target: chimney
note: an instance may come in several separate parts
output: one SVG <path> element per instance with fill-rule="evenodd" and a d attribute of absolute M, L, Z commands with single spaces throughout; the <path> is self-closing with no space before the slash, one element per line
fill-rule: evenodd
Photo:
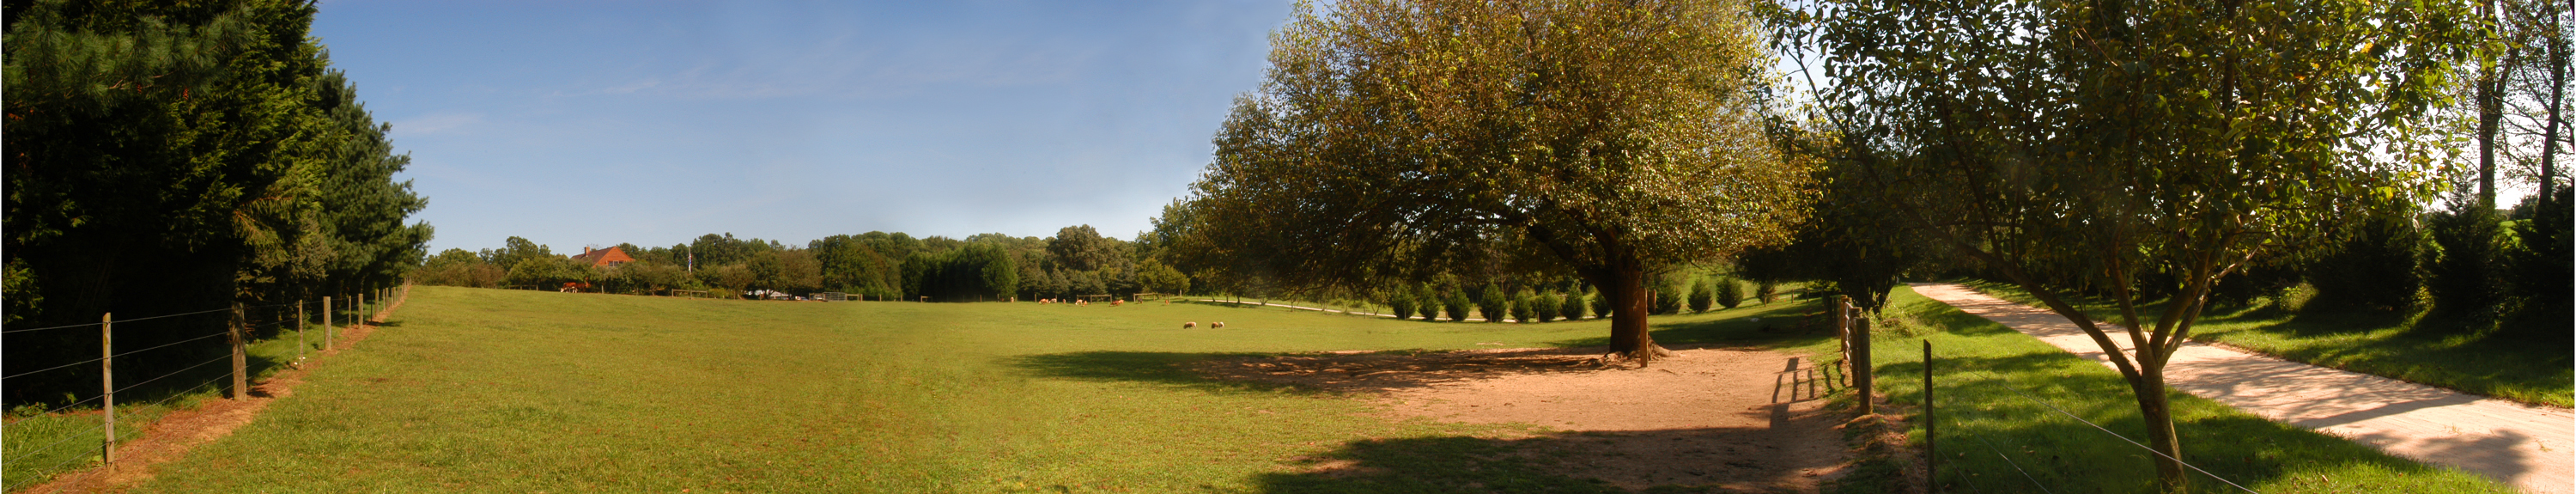
<path fill-rule="evenodd" d="M 589 246 L 585 246 L 584 251 L 584 255 L 588 255 L 593 252 L 593 248 Z"/>

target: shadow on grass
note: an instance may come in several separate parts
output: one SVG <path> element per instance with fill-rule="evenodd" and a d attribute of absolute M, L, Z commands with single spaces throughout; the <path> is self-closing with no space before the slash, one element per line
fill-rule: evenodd
<path fill-rule="evenodd" d="M 2073 370 L 2095 364 L 2060 354 L 2032 353 L 1989 357 L 1942 357 L 1937 367 L 1940 484 L 1944 490 L 1996 492 L 2032 491 L 2036 485 L 2055 491 L 2152 492 L 2155 474 L 2150 452 L 2129 442 L 2145 443 L 2145 425 L 2125 384 L 2114 376 Z M 2172 391 L 2184 461 L 2210 474 L 2190 473 L 2197 490 L 2215 492 L 2234 490 L 2209 475 L 2250 487 L 2308 484 L 2318 478 L 2370 482 L 2369 477 L 2426 478 L 2444 469 L 2390 456 L 2355 442 L 2232 411 L 2223 406 Z M 1919 407 L 1920 361 L 1881 365 L 1881 376 L 1916 378 L 1901 390 L 1890 390 L 1890 402 Z M 2462 438 L 2433 448 L 2465 454 L 2496 454 L 2476 443 L 2523 440 L 2529 438 Z M 2523 471 L 2532 459 L 2484 458 L 2514 465 L 2504 476 Z M 2090 420 L 2118 436 L 2057 413 L 2051 406 Z"/>
<path fill-rule="evenodd" d="M 1193 365 L 1223 359 L 1259 358 L 1270 354 L 1109 351 L 1085 351 L 1078 352 L 1013 356 L 1003 359 L 1002 363 L 1037 376 L 1092 381 L 1119 381 L 1196 388 L 1214 391 L 1274 391 L 1299 387 L 1278 384 L 1221 380 L 1194 370 Z"/>
<path fill-rule="evenodd" d="M 1335 450 L 1296 461 L 1293 471 L 1261 474 L 1253 480 L 1262 492 L 1637 492 L 1756 492 L 1797 491 L 1820 480 L 1809 473 L 1834 467 L 1839 460 L 1781 453 L 1776 431 L 1764 428 L 1706 428 L 1619 432 L 1558 432 L 1515 440 L 1451 436 L 1350 441 Z"/>
<path fill-rule="evenodd" d="M 1835 336 L 1831 320 L 1826 318 L 1819 302 L 1812 300 L 1797 300 L 1723 318 L 1695 318 L 1691 315 L 1663 315 L 1649 317 L 1651 338 L 1659 345 L 1748 345 L 1769 348 L 1804 346 L 1831 340 Z M 1555 341 L 1546 344 L 1561 347 L 1607 347 L 1611 339 L 1604 335 Z M 1674 318 L 1686 319 L 1681 321 L 1670 321 Z"/>
<path fill-rule="evenodd" d="M 1039 376 L 1085 380 L 1133 382 L 1197 388 L 1214 391 L 1235 390 L 1371 393 L 1512 374 L 1602 371 L 1597 358 L 1605 352 L 1603 347 L 1496 350 L 1343 352 L 1276 354 L 1254 353 L 1204 353 L 1093 351 L 1008 357 L 1002 362 Z"/>

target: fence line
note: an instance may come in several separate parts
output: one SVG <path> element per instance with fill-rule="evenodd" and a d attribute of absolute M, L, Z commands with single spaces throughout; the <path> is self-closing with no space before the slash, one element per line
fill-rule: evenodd
<path fill-rule="evenodd" d="M 2 377 L 7 379 L 110 360 L 116 357 L 127 356 L 221 336 L 247 337 L 253 330 L 283 326 L 290 322 L 297 323 L 300 342 L 302 324 L 309 322 L 299 309 L 296 319 L 281 319 L 259 324 L 247 324 L 240 321 L 241 311 L 303 304 L 299 301 L 251 306 L 234 305 L 226 308 L 117 320 L 103 318 L 102 322 L 38 328 L 12 329 L 0 332 L 11 333 L 110 325 L 114 323 L 197 315 L 226 311 L 238 311 L 224 323 L 223 331 L 146 348 L 103 355 L 98 358 Z M 239 359 L 246 357 L 241 340 L 235 340 L 225 355 L 122 387 L 115 387 L 111 377 L 103 393 L 27 416 L 33 418 L 50 415 L 94 402 L 171 377 L 187 373 L 217 362 L 237 360 L 233 371 L 190 386 L 143 405 L 150 406 L 166 406 L 179 399 L 192 396 L 188 392 L 229 379 L 237 379 L 232 399 L 248 396 Z M 365 304 L 352 304 L 347 309 L 361 313 L 350 325 L 365 325 L 375 317 L 389 313 L 400 298 L 407 298 L 407 281 L 404 286 L 369 292 L 377 299 Z M 30 478 L 0 483 L 0 491 L 21 489 L 37 483 L 56 480 L 66 466 L 96 458 L 110 464 L 116 463 L 112 456 L 84 456 L 73 457 L 42 469 L 27 471 Z M 92 433 L 102 433 L 101 442 L 110 452 L 118 440 L 113 434 L 113 415 L 104 416 L 97 427 L 69 434 L 48 445 L 30 451 L 14 452 L 10 456 L 22 458 L 44 453 Z M 69 479 L 80 479 L 92 476 L 106 469 L 92 469 Z M 101 403 L 103 409 L 114 407 L 115 402 Z M 111 370 L 102 369 L 103 377 L 112 376 Z M 324 317 L 328 319 L 330 310 L 324 310 Z M 12 425 L 26 419 L 8 421 Z M 299 342 L 299 353 L 305 345 Z"/>

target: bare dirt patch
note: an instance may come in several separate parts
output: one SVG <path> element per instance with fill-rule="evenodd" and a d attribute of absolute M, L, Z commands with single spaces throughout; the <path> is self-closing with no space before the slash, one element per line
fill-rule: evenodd
<path fill-rule="evenodd" d="M 1536 425 L 1545 428 L 1538 434 L 1487 438 L 1502 442 L 1528 463 L 1563 476 L 1599 479 L 1630 490 L 1670 484 L 1736 491 L 1815 491 L 1820 482 L 1842 474 L 1850 456 L 1837 426 L 1845 418 L 1825 410 L 1820 396 L 1830 385 L 1807 359 L 1765 350 L 1727 347 L 1680 348 L 1671 357 L 1644 368 L 1599 366 L 1600 349 L 1499 349 L 1417 354 L 1343 352 L 1221 360 L 1201 364 L 1200 371 L 1223 379 L 1282 384 L 1372 396 L 1391 419 L 1419 417 L 1451 422 Z"/>

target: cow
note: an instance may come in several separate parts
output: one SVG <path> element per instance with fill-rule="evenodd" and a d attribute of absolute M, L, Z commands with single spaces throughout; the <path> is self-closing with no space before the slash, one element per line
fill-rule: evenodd
<path fill-rule="evenodd" d="M 1183 328 L 1187 329 L 1196 327 L 1197 323 L 1193 322 L 1184 322 Z"/>
<path fill-rule="evenodd" d="M 1220 329 L 1225 327 L 1225 323 L 1220 321 L 1218 322 L 1213 322 L 1211 327 L 1214 329 Z"/>
<path fill-rule="evenodd" d="M 567 282 L 562 284 L 558 292 L 572 293 L 576 293 L 585 291 L 591 289 L 592 285 L 586 282 Z"/>

